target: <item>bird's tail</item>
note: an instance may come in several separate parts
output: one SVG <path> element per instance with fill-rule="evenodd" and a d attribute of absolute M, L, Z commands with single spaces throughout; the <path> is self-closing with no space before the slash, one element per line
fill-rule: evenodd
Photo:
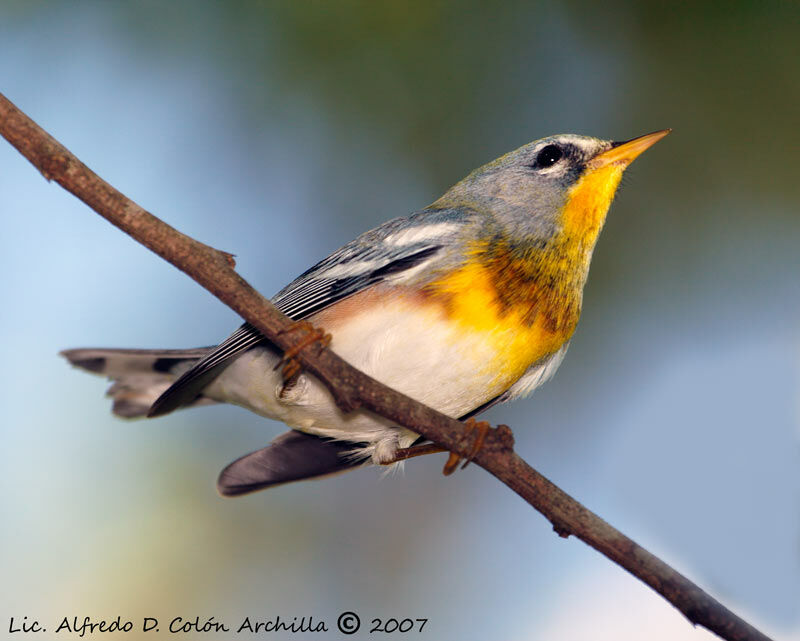
<path fill-rule="evenodd" d="M 107 377 L 114 382 L 106 394 L 113 399 L 113 413 L 121 417 L 130 418 L 146 416 L 153 402 L 184 372 L 209 352 L 211 348 L 201 348 L 182 350 L 159 350 L 80 348 L 65 350 L 60 353 L 73 365 L 91 373 Z M 215 403 L 214 401 L 201 395 L 184 407 Z"/>

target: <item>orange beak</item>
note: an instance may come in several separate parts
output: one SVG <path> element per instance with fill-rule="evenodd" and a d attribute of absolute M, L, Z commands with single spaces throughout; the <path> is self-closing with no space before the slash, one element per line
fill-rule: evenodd
<path fill-rule="evenodd" d="M 672 129 L 665 129 L 638 137 L 628 141 L 612 143 L 612 147 L 594 157 L 590 162 L 590 166 L 595 169 L 613 164 L 621 165 L 624 169 L 635 159 L 646 150 L 670 133 Z"/>

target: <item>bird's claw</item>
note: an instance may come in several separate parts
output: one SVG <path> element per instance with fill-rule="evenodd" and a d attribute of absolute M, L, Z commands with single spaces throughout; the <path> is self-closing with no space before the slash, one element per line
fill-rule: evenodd
<path fill-rule="evenodd" d="M 471 449 L 460 468 L 464 469 L 474 458 L 480 450 L 491 427 L 489 423 L 485 421 L 477 421 L 473 418 L 469 418 L 464 424 L 465 429 L 469 432 L 477 429 L 477 433 Z M 451 475 L 456 469 L 461 461 L 461 457 L 455 453 L 451 452 L 445 465 L 442 473 L 446 476 Z"/>
<path fill-rule="evenodd" d="M 296 358 L 300 351 L 316 342 L 319 343 L 319 349 L 325 348 L 330 344 L 332 337 L 322 329 L 314 327 L 310 322 L 304 320 L 294 322 L 289 328 L 280 331 L 279 334 L 287 334 L 296 331 L 303 331 L 307 334 L 298 343 L 285 351 L 281 359 L 274 368 L 276 370 L 283 365 L 282 373 L 284 380 L 288 382 L 294 379 L 302 370 L 302 366 Z"/>

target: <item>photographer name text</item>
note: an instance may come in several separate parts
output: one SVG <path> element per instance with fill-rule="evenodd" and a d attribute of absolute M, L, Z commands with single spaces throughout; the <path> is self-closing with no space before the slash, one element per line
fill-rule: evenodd
<path fill-rule="evenodd" d="M 338 616 L 335 625 L 331 625 L 323 619 L 312 616 L 283 617 L 279 615 L 268 617 L 254 617 L 246 616 L 232 625 L 215 617 L 186 617 L 178 616 L 162 619 L 148 616 L 136 621 L 119 616 L 109 619 L 95 619 L 91 617 L 67 616 L 60 618 L 53 626 L 28 616 L 11 616 L 7 627 L 9 634 L 26 635 L 49 632 L 82 638 L 96 634 L 139 632 L 150 633 L 188 634 L 228 632 L 238 634 L 257 634 L 278 632 L 307 633 L 336 631 L 345 635 L 355 634 L 361 627 L 361 619 L 355 612 L 347 611 Z M 367 631 L 371 633 L 421 633 L 427 622 L 427 618 L 373 618 Z"/>

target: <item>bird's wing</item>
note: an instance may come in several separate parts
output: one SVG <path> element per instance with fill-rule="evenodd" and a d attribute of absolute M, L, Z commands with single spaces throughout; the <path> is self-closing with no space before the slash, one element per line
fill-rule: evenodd
<path fill-rule="evenodd" d="M 433 266 L 461 239 L 460 230 L 472 220 L 467 214 L 450 210 L 424 210 L 409 217 L 394 219 L 360 236 L 312 267 L 279 292 L 272 300 L 277 308 L 294 320 L 302 320 L 356 293 L 383 282 L 402 282 Z M 152 417 L 162 415 L 190 402 L 229 364 L 230 360 L 266 339 L 250 323 L 244 323 L 239 329 L 186 372 L 154 402 L 148 415 Z"/>

